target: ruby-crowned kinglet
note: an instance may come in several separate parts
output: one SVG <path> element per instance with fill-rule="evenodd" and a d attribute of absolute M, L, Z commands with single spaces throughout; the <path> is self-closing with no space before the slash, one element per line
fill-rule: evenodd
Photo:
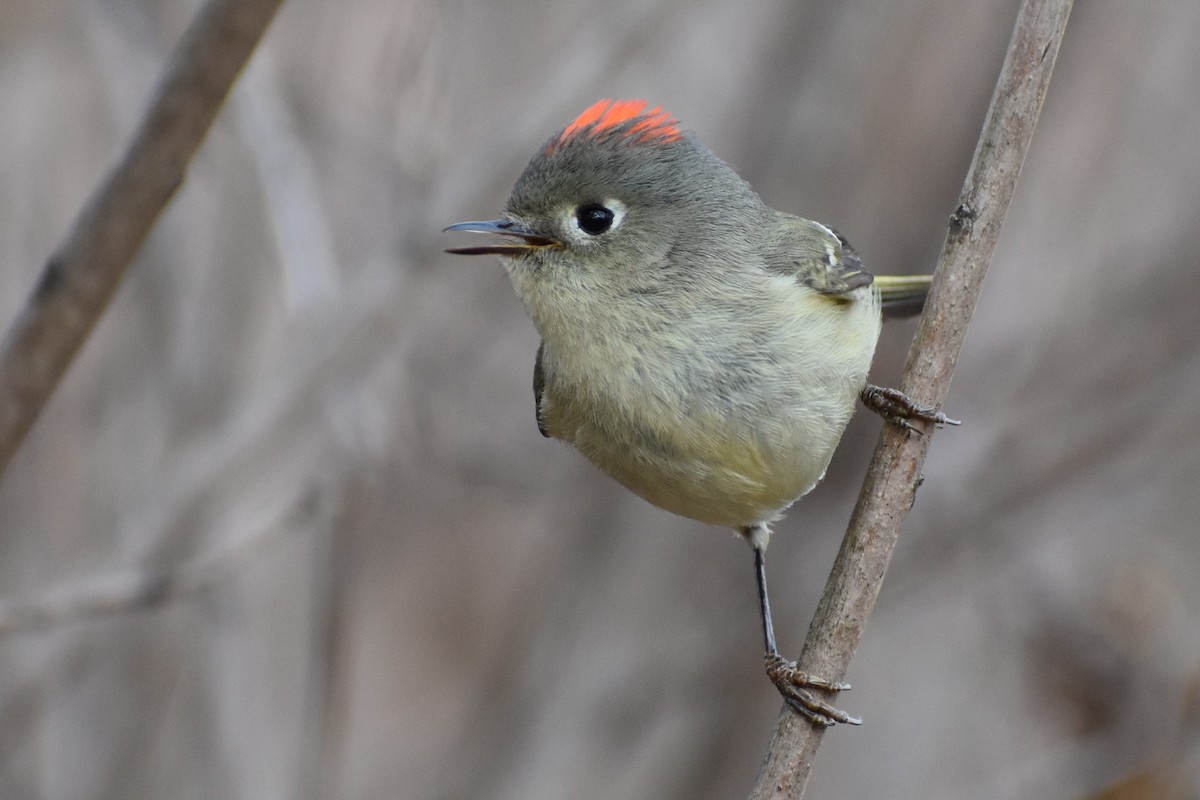
<path fill-rule="evenodd" d="M 849 688 L 803 674 L 777 651 L 766 589 L 764 559 L 770 524 L 821 480 L 859 397 L 893 422 L 954 423 L 945 416 L 866 382 L 881 326 L 881 305 L 894 301 L 920 309 L 929 277 L 872 277 L 843 237 L 825 225 L 773 210 L 739 176 L 660 109 L 639 101 L 602 100 L 589 108 L 539 149 L 515 184 L 501 220 L 453 224 L 445 230 L 501 234 L 505 242 L 449 249 L 448 253 L 501 255 L 505 269 L 542 338 L 533 371 L 537 424 L 543 435 L 568 441 L 603 471 L 646 500 L 675 514 L 737 530 L 754 548 L 768 674 L 790 706 L 818 725 L 860 722 L 808 691 Z"/>

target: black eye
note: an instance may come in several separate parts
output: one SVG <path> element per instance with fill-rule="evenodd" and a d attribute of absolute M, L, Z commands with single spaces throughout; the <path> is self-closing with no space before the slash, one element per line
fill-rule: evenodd
<path fill-rule="evenodd" d="M 612 225 L 615 215 L 611 209 L 599 204 L 585 204 L 576 210 L 576 220 L 581 230 L 590 235 L 594 236 L 599 235 L 609 230 Z"/>

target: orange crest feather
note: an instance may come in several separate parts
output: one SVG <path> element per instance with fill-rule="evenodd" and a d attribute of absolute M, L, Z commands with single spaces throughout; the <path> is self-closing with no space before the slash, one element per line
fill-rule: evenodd
<path fill-rule="evenodd" d="M 548 151 L 579 136 L 594 137 L 608 130 L 633 122 L 623 133 L 637 143 L 653 142 L 668 142 L 680 139 L 683 135 L 678 125 L 678 120 L 658 106 L 648 109 L 646 100 L 619 100 L 605 99 L 595 103 L 579 115 L 550 146 Z"/>

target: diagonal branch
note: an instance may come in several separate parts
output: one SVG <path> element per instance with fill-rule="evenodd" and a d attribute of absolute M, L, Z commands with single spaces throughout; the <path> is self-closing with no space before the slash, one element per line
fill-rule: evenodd
<path fill-rule="evenodd" d="M 899 387 L 911 397 L 941 408 L 948 392 L 950 380 L 1038 118 L 1073 0 L 1024 0 L 1018 15 L 1010 45 L 938 264 L 930 294 Z M 902 523 L 914 499 L 931 436 L 910 436 L 894 425 L 885 425 L 842 545 L 811 626 L 799 663 L 800 669 L 837 682 L 843 678 L 876 599 Z M 801 797 L 823 734 L 785 706 L 750 800 Z"/>
<path fill-rule="evenodd" d="M 101 316 L 127 268 L 160 213 L 184 179 L 189 164 L 233 84 L 283 0 L 207 0 L 178 45 L 156 95 L 124 156 L 87 202 L 65 240 L 48 261 L 29 300 L 0 345 L 0 471 L 1 475 L 74 357 Z"/>
<path fill-rule="evenodd" d="M 111 616 L 151 610 L 213 588 L 258 562 L 286 537 L 310 530 L 321 499 L 315 486 L 304 486 L 301 492 L 266 525 L 242 536 L 240 540 L 194 558 L 176 567 L 157 571 L 131 571 L 73 583 L 66 589 L 48 592 L 28 600 L 0 598 L 0 638 L 13 634 L 39 631 Z"/>

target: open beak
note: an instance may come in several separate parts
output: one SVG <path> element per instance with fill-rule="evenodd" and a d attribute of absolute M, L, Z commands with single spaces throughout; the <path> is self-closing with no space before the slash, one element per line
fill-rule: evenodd
<path fill-rule="evenodd" d="M 502 255 L 516 255 L 537 249 L 560 246 L 559 242 L 532 232 L 517 221 L 505 219 L 490 221 L 472 221 L 456 223 L 445 228 L 443 232 L 462 231 L 493 234 L 515 238 L 520 241 L 500 242 L 486 245 L 469 247 L 447 248 L 445 252 L 454 254 L 471 255 L 493 254 Z"/>

